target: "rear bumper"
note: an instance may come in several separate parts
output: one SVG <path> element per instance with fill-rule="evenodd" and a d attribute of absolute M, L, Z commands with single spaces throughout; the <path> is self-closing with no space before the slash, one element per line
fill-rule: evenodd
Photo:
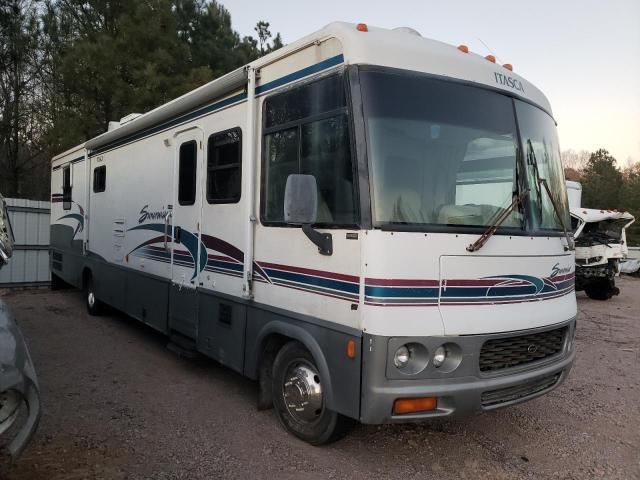
<path fill-rule="evenodd" d="M 459 367 L 449 374 L 438 374 L 432 369 L 426 369 L 423 378 L 409 379 L 396 378 L 389 365 L 393 352 L 384 354 L 374 351 L 384 349 L 389 344 L 395 345 L 398 340 L 380 337 L 364 339 L 371 349 L 365 348 L 365 364 L 363 380 L 360 422 L 368 424 L 395 423 L 424 421 L 431 418 L 470 415 L 523 402 L 545 394 L 557 387 L 565 380 L 572 366 L 575 356 L 574 342 L 575 320 L 563 324 L 568 326 L 567 337 L 562 352 L 547 360 L 489 375 L 482 374 L 477 366 L 479 350 L 485 341 L 496 336 L 492 335 L 457 337 L 456 342 L 462 345 L 463 359 Z M 396 398 L 437 397 L 437 408 L 431 411 L 399 415 L 393 414 L 393 405 Z M 429 339 L 418 339 L 434 345 L 452 338 Z M 511 335 L 521 335 L 529 332 L 512 332 Z M 433 346 L 428 349 L 433 352 Z"/>

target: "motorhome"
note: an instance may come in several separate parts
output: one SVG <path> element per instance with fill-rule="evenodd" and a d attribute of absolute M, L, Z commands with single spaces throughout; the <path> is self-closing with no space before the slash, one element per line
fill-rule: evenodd
<path fill-rule="evenodd" d="M 567 232 L 569 216 L 554 116 L 544 94 L 505 63 L 423 37 L 409 27 L 390 30 L 360 24 L 334 23 L 151 111 L 112 123 L 108 131 L 52 159 L 51 268 L 53 278 L 83 289 L 89 313 L 97 314 L 105 303 L 164 333 L 177 348 L 199 352 L 259 382 L 258 407 L 273 408 L 286 430 L 314 445 L 339 439 L 356 420 L 368 424 L 418 421 L 487 411 L 539 397 L 564 381 L 574 360 L 575 311 L 573 242 Z"/>

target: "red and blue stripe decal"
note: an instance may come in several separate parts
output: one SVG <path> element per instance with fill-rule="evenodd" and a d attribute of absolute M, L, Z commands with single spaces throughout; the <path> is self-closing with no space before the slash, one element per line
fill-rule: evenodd
<path fill-rule="evenodd" d="M 427 279 L 393 279 L 365 278 L 364 283 L 365 304 L 373 306 L 446 306 L 507 304 L 545 300 L 561 297 L 574 291 L 574 272 L 545 278 L 519 274 L 471 279 L 447 279 L 442 281 Z M 260 282 L 357 303 L 360 297 L 360 276 L 267 262 L 253 262 L 253 281 Z M 238 248 L 219 238 L 201 234 L 200 243 L 200 252 L 206 252 L 197 263 L 198 249 L 197 236 L 181 229 L 181 242 L 185 248 L 181 249 L 174 246 L 174 264 L 193 269 L 193 278 L 200 272 L 204 271 L 241 278 L 243 274 L 244 254 Z M 135 248 L 130 255 L 167 263 L 171 262 L 171 251 L 153 244 L 164 243 L 164 236 L 155 236 Z M 160 231 L 165 227 L 161 224 L 143 224 L 129 229 Z"/>
<path fill-rule="evenodd" d="M 365 278 L 365 304 L 380 306 L 410 306 L 487 305 L 517 303 L 535 301 L 557 298 L 573 292 L 575 276 L 573 272 L 569 274 L 543 278 L 525 275 L 494 276 L 476 279 L 446 279 L 441 282 L 437 280 L 378 279 L 372 278 Z"/>

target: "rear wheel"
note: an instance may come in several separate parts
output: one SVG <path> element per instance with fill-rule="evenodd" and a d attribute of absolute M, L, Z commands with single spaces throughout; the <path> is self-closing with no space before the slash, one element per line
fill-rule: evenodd
<path fill-rule="evenodd" d="M 94 284 L 93 280 L 90 275 L 85 282 L 85 287 L 84 291 L 87 309 L 88 313 L 93 316 L 98 316 L 102 314 L 104 309 L 104 304 L 99 300 L 97 298 L 95 294 Z"/>
<path fill-rule="evenodd" d="M 351 429 L 355 422 L 351 419 L 330 410 L 326 406 L 324 390 L 318 368 L 312 356 L 304 346 L 298 342 L 289 342 L 278 352 L 273 365 L 272 384 L 275 411 L 282 425 L 291 433 L 301 439 L 313 445 L 319 445 L 333 442 L 344 436 Z"/>

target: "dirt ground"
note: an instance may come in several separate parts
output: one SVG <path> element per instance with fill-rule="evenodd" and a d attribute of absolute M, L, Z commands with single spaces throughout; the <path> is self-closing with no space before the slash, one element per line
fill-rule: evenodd
<path fill-rule="evenodd" d="M 40 380 L 44 410 L 40 427 L 30 446 L 9 473 L 9 479 L 190 479 L 240 478 L 245 479 L 435 479 L 590 478 L 627 479 L 640 477 L 640 279 L 625 278 L 620 281 L 621 295 L 608 302 L 593 301 L 578 293 L 577 361 L 567 382 L 552 393 L 527 403 L 471 418 L 416 425 L 359 426 L 346 439 L 326 447 L 310 447 L 284 432 L 272 411 L 256 411 L 256 385 L 209 360 L 183 360 L 165 348 L 165 338 L 118 314 L 100 318 L 87 317 L 79 292 L 19 292 L 3 297 L 12 309 L 28 341 Z"/>

